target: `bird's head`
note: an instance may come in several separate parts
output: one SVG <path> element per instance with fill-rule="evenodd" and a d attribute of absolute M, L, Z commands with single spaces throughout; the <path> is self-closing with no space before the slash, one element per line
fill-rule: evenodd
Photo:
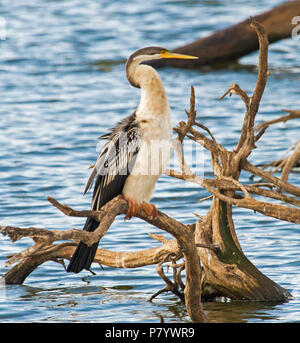
<path fill-rule="evenodd" d="M 150 46 L 152 47 L 146 47 L 138 50 L 131 55 L 128 59 L 126 65 L 126 69 L 127 77 L 129 81 L 133 86 L 138 87 L 138 86 L 133 80 L 133 74 L 137 66 L 143 62 L 153 60 L 161 59 L 165 58 L 182 59 L 198 59 L 198 57 L 187 55 L 182 54 L 174 53 L 162 47 Z"/>
<path fill-rule="evenodd" d="M 139 60 L 139 63 L 146 61 L 164 58 L 187 59 L 197 59 L 198 57 L 187 55 L 170 52 L 169 50 L 162 47 L 150 46 L 152 47 L 146 47 L 138 50 L 131 55 L 128 60 L 127 63 L 128 63 Z"/>

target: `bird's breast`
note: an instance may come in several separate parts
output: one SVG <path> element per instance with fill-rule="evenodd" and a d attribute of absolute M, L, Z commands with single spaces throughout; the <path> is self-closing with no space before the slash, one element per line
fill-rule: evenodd
<path fill-rule="evenodd" d="M 123 190 L 123 194 L 140 203 L 144 201 L 149 201 L 155 186 L 157 180 L 167 166 L 170 159 L 172 149 L 171 142 L 172 133 L 171 124 L 169 117 L 145 115 L 139 119 L 139 124 L 141 131 L 141 139 L 139 149 L 135 163 L 130 171 L 125 183 Z"/>

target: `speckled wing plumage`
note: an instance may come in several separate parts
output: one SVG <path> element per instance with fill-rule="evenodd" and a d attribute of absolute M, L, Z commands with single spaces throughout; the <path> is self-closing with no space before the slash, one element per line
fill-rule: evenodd
<path fill-rule="evenodd" d="M 137 154 L 139 150 L 141 134 L 134 112 L 134 114 L 121 121 L 111 132 L 100 137 L 101 139 L 105 139 L 108 141 L 104 145 L 93 170 L 87 182 L 84 193 L 90 188 L 96 176 L 95 188 L 94 188 L 92 209 L 97 210 L 117 195 L 121 193 L 126 179 L 135 162 Z"/>
<path fill-rule="evenodd" d="M 137 120 L 134 112 L 132 115 L 122 120 L 111 132 L 99 138 L 107 140 L 101 151 L 91 174 L 86 184 L 84 194 L 90 189 L 93 183 L 94 179 L 96 179 L 93 193 L 92 210 L 98 210 L 108 202 L 121 193 L 126 180 L 134 165 L 139 149 L 141 137 L 141 133 Z M 78 273 L 83 269 L 89 269 L 97 249 L 98 242 L 90 247 L 80 241 L 66 271 Z M 92 232 L 98 227 L 99 223 L 94 218 L 87 218 L 83 231 L 84 230 Z"/>

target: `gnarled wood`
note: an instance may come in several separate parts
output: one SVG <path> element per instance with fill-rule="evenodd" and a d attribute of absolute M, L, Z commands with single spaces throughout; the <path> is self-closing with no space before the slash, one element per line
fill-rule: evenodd
<path fill-rule="evenodd" d="M 62 231 L 51 231 L 34 228 L 16 228 L 5 226 L 0 227 L 1 234 L 9 235 L 13 241 L 17 240 L 24 236 L 33 238 L 35 244 L 21 253 L 15 255 L 8 260 L 8 264 L 14 263 L 21 259 L 19 264 L 14 270 L 7 273 L 4 277 L 7 283 L 23 282 L 25 277 L 40 264 L 49 259 L 66 258 L 71 257 L 60 251 L 61 246 L 53 247 L 52 242 L 59 240 L 80 240 L 88 244 L 92 244 L 96 241 L 100 240 L 108 230 L 117 215 L 127 211 L 127 201 L 121 196 L 117 196 L 105 205 L 98 214 L 98 220 L 101 220 L 97 229 L 93 232 L 87 232 L 76 230 L 77 229 Z M 194 239 L 194 232 L 193 228 L 185 225 L 159 211 L 156 218 L 148 217 L 142 208 L 136 215 L 136 216 L 169 233 L 175 237 L 180 250 L 176 249 L 180 258 L 183 253 L 186 263 L 186 283 L 184 291 L 185 303 L 192 322 L 204 322 L 208 320 L 201 307 L 201 289 L 198 287 L 201 282 L 201 272 L 200 263 Z M 61 204 L 53 198 L 49 198 L 50 202 L 65 214 L 69 216 L 82 217 L 93 217 L 97 216 L 97 211 L 76 211 L 65 205 Z M 118 260 L 117 266 L 125 267 L 125 256 Z M 157 251 L 152 251 L 149 253 L 153 256 Z M 173 249 L 172 254 L 177 256 Z M 23 268 L 25 272 L 19 273 Z"/>
<path fill-rule="evenodd" d="M 219 199 L 215 198 L 211 207 L 209 214 L 202 223 L 197 222 L 195 234 L 196 243 L 220 245 L 218 251 L 198 248 L 198 253 L 204 269 L 203 288 L 203 297 L 220 296 L 224 296 L 234 300 L 273 301 L 285 301 L 291 297 L 290 293 L 270 279 L 258 270 L 244 254 L 239 245 L 237 245 L 230 228 L 227 205 Z"/>
<path fill-rule="evenodd" d="M 186 265 L 179 267 L 173 279 L 183 289 L 186 307 L 192 321 L 204 323 L 207 319 L 201 308 L 201 292 L 206 296 L 219 295 L 234 299 L 269 301 L 286 301 L 291 296 L 288 292 L 259 271 L 244 254 L 236 234 L 232 214 L 232 206 L 242 207 L 260 212 L 264 215 L 295 223 L 300 223 L 300 199 L 300 188 L 289 183 L 287 177 L 291 166 L 299 156 L 299 143 L 291 156 L 281 179 L 262 169 L 251 164 L 248 160 L 256 141 L 260 139 L 269 125 L 277 122 L 298 118 L 298 111 L 290 111 L 290 115 L 255 127 L 255 119 L 266 84 L 268 72 L 267 56 L 268 44 L 266 33 L 262 26 L 251 18 L 251 28 L 256 32 L 260 46 L 258 79 L 253 95 L 249 95 L 236 84 L 232 84 L 222 98 L 228 94 L 237 94 L 245 104 L 246 110 L 240 137 L 234 150 L 230 151 L 221 145 L 206 126 L 196 121 L 195 98 L 194 88 L 191 92 L 190 107 L 187 113 L 187 122 L 180 122 L 175 131 L 179 134 L 173 144 L 181 171 L 168 170 L 167 174 L 198 185 L 205 188 L 212 195 L 213 199 L 209 212 L 194 224 L 185 225 L 159 211 L 157 218 L 148 217 L 141 209 L 135 216 L 171 234 L 175 239 L 169 240 L 157 235 L 151 237 L 162 242 L 160 247 L 136 252 L 121 253 L 98 249 L 94 262 L 120 268 L 135 268 L 142 265 L 159 264 L 159 272 L 167 284 L 165 290 L 172 290 L 176 295 L 176 285 L 163 275 L 162 262 L 171 260 L 173 267 L 183 255 Z M 100 224 L 94 232 L 78 230 L 50 230 L 35 228 L 17 228 L 6 226 L 0 226 L 1 233 L 9 235 L 13 242 L 25 236 L 33 239 L 34 244 L 21 252 L 9 257 L 7 265 L 18 263 L 3 276 L 6 283 L 22 283 L 33 270 L 46 261 L 51 260 L 62 263 L 62 259 L 70 259 L 74 251 L 76 242 L 81 241 L 89 245 L 101 239 L 107 232 L 117 215 L 127 212 L 127 203 L 121 195 L 106 204 L 100 211 L 79 211 L 62 204 L 49 196 L 48 201 L 67 216 L 96 218 Z M 215 179 L 200 178 L 193 174 L 185 160 L 181 143 L 186 137 L 200 144 L 211 153 L 211 158 Z M 242 170 L 247 171 L 264 179 L 269 182 L 243 185 L 238 181 Z M 185 266 L 186 285 L 181 282 L 180 274 Z M 285 205 L 275 204 L 268 199 L 281 200 Z M 266 198 L 262 201 L 255 199 L 251 194 Z M 54 242 L 63 240 L 69 241 L 55 245 Z M 206 134 L 199 132 L 200 127 Z"/>
<path fill-rule="evenodd" d="M 241 299 L 267 301 L 285 301 L 291 296 L 288 292 L 260 272 L 245 256 L 239 243 L 232 218 L 232 205 L 251 209 L 279 219 L 299 223 L 300 209 L 255 200 L 248 192 L 249 187 L 243 185 L 238 182 L 241 170 L 248 165 L 247 159 L 255 146 L 255 137 L 254 133 L 255 119 L 266 84 L 268 72 L 268 40 L 264 28 L 250 17 L 251 26 L 256 32 L 260 46 L 259 57 L 259 68 L 256 86 L 252 96 L 248 96 L 238 85 L 233 83 L 221 98 L 228 94 L 236 94 L 240 96 L 246 107 L 246 112 L 239 140 L 234 151 L 229 151 L 217 143 L 216 139 L 210 134 L 211 138 L 207 137 L 191 127 L 197 123 L 190 120 L 186 124 L 182 122 L 177 131 L 181 130 L 183 134 L 190 133 L 187 137 L 196 141 L 210 151 L 212 155 L 212 162 L 217 179 L 213 187 L 207 180 L 196 177 L 185 163 L 181 163 L 182 175 L 183 179 L 197 183 L 209 191 L 214 197 L 209 213 L 203 219 L 201 224 L 198 220 L 195 232 L 196 244 L 218 246 L 217 250 L 202 249 L 198 248 L 199 257 L 203 266 L 204 276 L 202 285 L 204 293 L 226 296 L 232 299 Z M 234 184 L 242 191 L 244 196 L 236 198 L 234 190 L 227 189 L 221 183 L 225 181 Z M 280 180 L 288 190 L 293 191 L 298 188 Z M 266 179 L 271 182 L 275 179 L 273 177 Z"/>

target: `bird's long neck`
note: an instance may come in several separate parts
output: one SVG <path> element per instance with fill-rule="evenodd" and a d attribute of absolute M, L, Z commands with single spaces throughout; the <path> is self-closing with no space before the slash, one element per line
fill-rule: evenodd
<path fill-rule="evenodd" d="M 158 73 L 151 67 L 144 65 L 140 65 L 138 68 L 138 72 L 142 75 L 140 79 L 141 97 L 139 106 L 139 110 L 144 111 L 148 111 L 157 116 L 165 115 L 169 115 L 169 106 L 167 96 L 161 79 Z"/>
<path fill-rule="evenodd" d="M 169 116 L 170 109 L 166 93 L 161 79 L 159 75 L 156 70 L 151 67 L 147 65 L 137 65 L 132 76 L 132 80 L 141 90 L 141 96 L 140 103 L 138 107 L 138 112 L 146 114 L 150 116 Z"/>

